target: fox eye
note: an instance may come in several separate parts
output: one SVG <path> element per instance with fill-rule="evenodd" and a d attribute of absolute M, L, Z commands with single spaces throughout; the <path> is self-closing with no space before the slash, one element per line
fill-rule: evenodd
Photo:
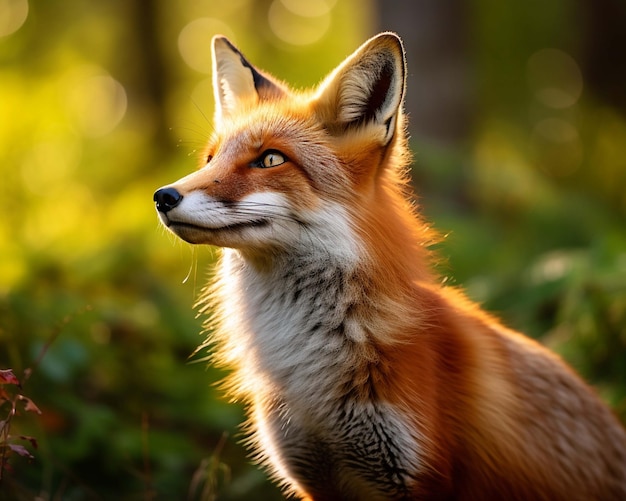
<path fill-rule="evenodd" d="M 207 164 L 210 163 L 213 157 L 213 155 L 212 154 L 208 154 L 206 158 L 206 162 Z"/>
<path fill-rule="evenodd" d="M 258 163 L 258 167 L 264 168 L 268 168 L 275 167 L 282 164 L 286 162 L 286 158 L 283 154 L 276 150 L 268 150 L 263 154 Z"/>

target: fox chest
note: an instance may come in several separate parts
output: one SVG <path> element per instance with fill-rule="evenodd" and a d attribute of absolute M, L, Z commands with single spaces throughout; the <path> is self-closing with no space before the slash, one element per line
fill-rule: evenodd
<path fill-rule="evenodd" d="M 257 381 L 254 392 L 256 396 L 251 412 L 257 447 L 282 475 L 292 479 L 316 499 L 406 499 L 422 469 L 419 434 L 407 417 L 395 407 L 374 397 L 371 372 L 376 364 L 371 358 L 370 334 L 363 320 L 362 309 L 369 308 L 366 290 L 353 273 L 339 267 L 315 267 L 303 264 L 269 281 L 258 282 L 254 276 L 239 289 L 245 299 L 238 313 L 240 321 L 238 331 L 246 334 L 245 350 L 248 378 Z"/>
<path fill-rule="evenodd" d="M 340 306 L 350 302 L 331 292 L 330 296 L 321 294 L 306 306 L 302 315 L 288 315 L 259 327 L 256 335 L 273 341 L 255 350 L 264 387 L 259 389 L 260 400 L 255 417 L 258 439 L 270 461 L 285 468 L 289 476 L 310 493 L 315 493 L 314 499 L 402 499 L 407 497 L 421 468 L 419 434 L 412 426 L 408 418 L 389 403 L 374 400 L 369 363 L 364 360 L 358 339 L 360 327 L 357 319 L 351 318 L 349 306 Z"/>
<path fill-rule="evenodd" d="M 321 422 L 315 416 L 315 411 L 292 410 L 286 403 L 275 400 L 273 404 L 257 413 L 258 425 L 264 436 L 259 437 L 266 449 L 274 451 L 275 457 L 269 457 L 270 461 L 279 464 L 287 470 L 287 475 L 316 499 L 352 499 L 356 500 L 399 499 L 409 498 L 421 469 L 419 447 L 413 433 L 399 415 L 387 404 L 339 402 L 334 411 L 327 413 Z"/>

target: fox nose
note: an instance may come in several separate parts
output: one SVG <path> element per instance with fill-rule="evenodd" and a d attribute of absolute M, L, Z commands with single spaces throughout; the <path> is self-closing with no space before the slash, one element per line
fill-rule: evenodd
<path fill-rule="evenodd" d="M 169 187 L 165 187 L 167 188 L 162 188 L 156 191 L 153 198 L 156 203 L 156 207 L 159 212 L 166 213 L 178 206 L 183 199 L 183 197 L 175 188 Z"/>

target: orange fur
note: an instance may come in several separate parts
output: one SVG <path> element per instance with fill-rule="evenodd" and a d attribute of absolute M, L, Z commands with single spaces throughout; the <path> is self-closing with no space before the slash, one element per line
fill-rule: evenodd
<path fill-rule="evenodd" d="M 216 131 L 207 148 L 208 165 L 154 194 L 160 217 L 171 230 L 188 242 L 226 247 L 215 282 L 201 302 L 201 312 L 216 311 L 208 344 L 215 345 L 216 361 L 234 370 L 226 391 L 249 405 L 250 446 L 290 494 L 314 501 L 396 499 L 447 500 L 626 500 L 626 432 L 607 407 L 562 361 L 535 342 L 509 330 L 454 289 L 444 288 L 431 268 L 429 246 L 437 237 L 418 216 L 411 196 L 406 168 L 410 160 L 402 104 L 406 69 L 401 41 L 393 34 L 382 34 L 365 43 L 312 92 L 296 92 L 253 67 L 224 37 L 213 39 Z"/>

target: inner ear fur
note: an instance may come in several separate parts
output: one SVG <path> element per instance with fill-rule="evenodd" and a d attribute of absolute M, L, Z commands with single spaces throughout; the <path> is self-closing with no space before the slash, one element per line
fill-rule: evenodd
<path fill-rule="evenodd" d="M 392 33 L 382 33 L 367 41 L 341 64 L 323 81 L 318 90 L 317 110 L 321 117 L 331 131 L 335 130 L 339 133 L 347 128 L 373 123 L 384 128 L 384 143 L 388 142 L 395 132 L 396 120 L 404 97 L 406 68 L 403 45 L 399 37 Z"/>
<path fill-rule="evenodd" d="M 227 115 L 243 104 L 255 104 L 262 100 L 279 97 L 286 93 L 286 88 L 279 82 L 269 75 L 256 68 L 243 55 L 225 36 L 217 35 L 212 39 L 213 85 L 216 117 L 218 121 L 225 115 Z"/>

